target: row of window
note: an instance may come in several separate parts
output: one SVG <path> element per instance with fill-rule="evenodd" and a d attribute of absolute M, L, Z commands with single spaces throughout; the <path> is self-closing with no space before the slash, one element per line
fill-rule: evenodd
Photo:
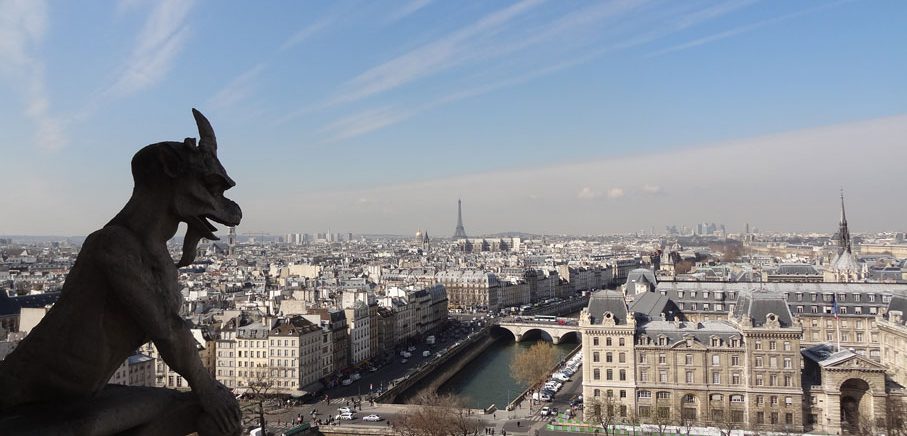
<path fill-rule="evenodd" d="M 721 362 L 721 354 L 713 354 L 711 357 L 711 362 L 712 366 L 720 366 Z M 730 356 L 730 364 L 733 366 L 740 366 L 740 355 L 735 354 Z M 684 365 L 694 365 L 694 354 L 686 354 L 684 357 Z M 648 364 L 648 353 L 640 353 L 638 356 L 638 363 L 643 364 Z M 667 355 L 661 352 L 658 356 L 658 364 L 661 365 L 667 364 Z"/>
<path fill-rule="evenodd" d="M 618 378 L 621 382 L 626 380 L 626 369 L 620 369 L 618 373 Z M 601 380 L 601 374 L 600 369 L 596 368 L 593 371 L 593 380 Z M 606 380 L 613 380 L 614 373 L 612 369 L 606 369 Z"/>
<path fill-rule="evenodd" d="M 850 300 L 854 302 L 862 302 L 864 299 L 868 302 L 876 302 L 877 298 L 876 294 L 869 293 L 865 294 L 856 293 L 852 294 L 848 294 L 843 293 L 837 294 L 837 298 L 835 299 L 833 293 L 822 293 L 822 302 L 830 302 L 837 301 L 839 303 L 848 301 L 848 295 L 852 297 Z M 815 302 L 818 301 L 819 293 L 809 293 L 809 301 Z M 796 301 L 804 301 L 804 295 L 801 291 L 794 295 Z M 884 303 L 888 303 L 891 299 L 891 295 L 882 295 L 880 300 Z"/>
<path fill-rule="evenodd" d="M 605 346 L 613 346 L 612 338 L 610 337 L 605 337 Z M 595 336 L 591 339 L 593 339 L 593 346 L 599 346 L 600 344 L 599 337 Z M 618 346 L 625 346 L 625 338 L 623 337 L 619 337 L 618 340 Z"/>

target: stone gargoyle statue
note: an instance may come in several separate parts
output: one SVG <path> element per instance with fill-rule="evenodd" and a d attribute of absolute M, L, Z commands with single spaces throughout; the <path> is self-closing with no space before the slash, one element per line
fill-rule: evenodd
<path fill-rule="evenodd" d="M 210 123 L 199 111 L 192 109 L 201 136 L 197 146 L 194 138 L 148 145 L 136 153 L 131 162 L 134 185 L 133 194 L 123 209 L 105 226 L 88 236 L 64 284 L 58 301 L 32 331 L 0 365 L 0 434 L 103 435 L 115 434 L 182 435 L 196 432 L 202 435 L 229 435 L 241 432 L 241 414 L 235 397 L 204 368 L 189 328 L 179 314 L 181 303 L 176 268 L 193 263 L 200 238 L 216 240 L 210 220 L 229 226 L 239 225 L 242 210 L 236 203 L 224 197 L 224 191 L 236 185 L 218 160 L 216 139 Z M 193 392 L 180 392 L 162 388 L 109 385 L 108 380 L 124 360 L 150 339 L 156 346 L 165 362 L 187 380 Z M 180 260 L 175 264 L 165 244 L 174 236 L 181 221 L 188 225 Z"/>

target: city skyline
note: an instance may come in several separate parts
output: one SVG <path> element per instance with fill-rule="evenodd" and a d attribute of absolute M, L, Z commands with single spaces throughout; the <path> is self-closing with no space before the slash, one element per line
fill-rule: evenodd
<path fill-rule="evenodd" d="M 891 201 L 889 193 L 902 185 L 897 162 L 905 160 L 905 89 L 900 78 L 907 75 L 907 58 L 897 46 L 905 31 L 894 24 L 907 15 L 903 3 L 842 1 L 811 4 L 755 2 L 641 2 L 561 3 L 534 1 L 463 5 L 424 1 L 379 4 L 348 2 L 245 9 L 230 3 L 125 1 L 114 5 L 4 1 L 0 5 L 0 97 L 0 152 L 15 158 L 4 174 L 13 187 L 0 193 L 0 201 L 14 211 L 0 221 L 4 234 L 84 235 L 114 215 L 131 190 L 128 160 L 144 144 L 196 135 L 188 109 L 196 105 L 210 117 L 219 137 L 223 162 L 239 185 L 229 194 L 246 208 L 242 231 L 280 233 L 332 228 L 359 233 L 409 234 L 422 227 L 437 236 L 451 234 L 454 201 L 461 196 L 469 235 L 517 230 L 541 234 L 591 234 L 631 232 L 675 223 L 724 222 L 731 232 L 749 222 L 776 231 L 832 231 L 837 189 L 846 188 L 855 232 L 898 231 L 906 207 Z"/>

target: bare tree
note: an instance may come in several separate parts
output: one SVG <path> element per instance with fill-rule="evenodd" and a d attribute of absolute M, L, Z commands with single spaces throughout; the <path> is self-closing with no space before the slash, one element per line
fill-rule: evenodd
<path fill-rule="evenodd" d="M 613 395 L 601 397 L 594 397 L 589 403 L 585 405 L 585 409 L 589 412 L 586 416 L 593 419 L 600 424 L 606 435 L 615 434 L 616 429 L 611 428 L 617 420 L 618 416 L 617 412 L 622 403 L 614 399 Z"/>
<path fill-rule="evenodd" d="M 712 421 L 719 429 L 722 436 L 730 436 L 732 432 L 740 427 L 740 423 L 736 422 L 733 417 L 733 412 L 729 410 L 717 409 L 721 411 L 720 415 L 716 417 L 713 413 Z"/>
<path fill-rule="evenodd" d="M 907 436 L 907 406 L 905 406 L 903 397 L 891 395 L 889 395 L 886 404 L 886 417 L 884 421 L 885 430 L 888 436 Z"/>
<path fill-rule="evenodd" d="M 633 435 L 635 436 L 637 433 L 637 428 L 641 423 L 641 419 L 638 414 L 636 410 L 629 410 L 628 414 L 626 418 L 626 422 L 633 427 Z"/>
<path fill-rule="evenodd" d="M 250 376 L 246 386 L 248 392 L 252 394 L 253 398 L 253 406 L 257 404 L 257 411 L 252 412 L 258 414 L 259 424 L 264 434 L 266 423 L 264 413 L 264 399 L 268 395 L 275 384 L 273 371 L 276 370 L 266 365 L 259 364 L 249 372 Z"/>
<path fill-rule="evenodd" d="M 481 424 L 464 405 L 461 398 L 451 395 L 440 395 L 436 393 L 423 393 L 416 397 L 411 404 L 417 405 L 398 415 L 394 422 L 395 430 L 403 436 L 477 436 L 481 428 Z"/>
<path fill-rule="evenodd" d="M 654 413 L 651 419 L 651 423 L 656 426 L 659 435 L 664 435 L 668 427 L 674 422 L 672 417 L 670 400 L 666 399 L 656 399 L 654 410 Z"/>
<path fill-rule="evenodd" d="M 558 361 L 558 356 L 554 347 L 550 342 L 539 341 L 534 344 L 526 351 L 515 355 L 510 366 L 511 372 L 516 379 L 530 386 L 535 386 L 541 383 L 548 375 L 552 368 Z"/>

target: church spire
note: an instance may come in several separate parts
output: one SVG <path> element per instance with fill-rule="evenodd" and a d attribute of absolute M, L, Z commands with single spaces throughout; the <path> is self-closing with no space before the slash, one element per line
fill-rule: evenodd
<path fill-rule="evenodd" d="M 842 188 L 840 193 L 841 201 L 841 217 L 839 225 L 838 239 L 839 251 L 841 253 L 845 252 L 852 253 L 851 240 L 847 223 L 845 210 L 843 188 Z"/>

